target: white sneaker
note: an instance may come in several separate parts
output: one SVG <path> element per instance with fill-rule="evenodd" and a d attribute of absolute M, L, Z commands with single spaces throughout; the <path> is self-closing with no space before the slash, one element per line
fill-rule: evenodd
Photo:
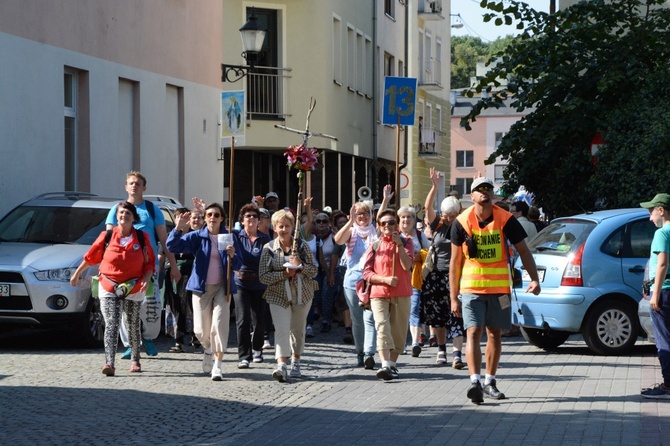
<path fill-rule="evenodd" d="M 212 372 L 213 364 L 212 351 L 208 352 L 203 353 L 202 365 L 202 369 L 204 373 L 208 374 Z"/>
<path fill-rule="evenodd" d="M 249 361 L 245 359 L 242 359 L 238 364 L 238 369 L 248 369 L 249 367 Z"/>
<path fill-rule="evenodd" d="M 305 336 L 308 338 L 313 338 L 314 336 L 313 330 L 312 326 L 308 325 L 307 324 L 305 331 Z"/>
<path fill-rule="evenodd" d="M 262 351 L 259 351 L 253 350 L 253 362 L 256 363 L 262 363 L 263 361 Z"/>
<path fill-rule="evenodd" d="M 291 367 L 290 372 L 290 376 L 293 378 L 299 378 L 301 377 L 300 364 L 299 362 L 293 361 Z"/>
<path fill-rule="evenodd" d="M 278 381 L 279 382 L 286 382 L 288 378 L 288 376 L 287 367 L 285 363 L 280 363 L 275 370 L 274 370 L 272 375 L 274 379 Z"/>
<path fill-rule="evenodd" d="M 212 381 L 222 381 L 223 378 L 221 369 L 218 367 L 214 367 L 211 372 L 211 377 Z"/>
<path fill-rule="evenodd" d="M 265 340 L 264 338 L 264 343 L 262 347 L 263 351 L 264 350 L 272 349 L 273 348 L 271 342 L 270 344 L 270 340 L 266 338 Z"/>

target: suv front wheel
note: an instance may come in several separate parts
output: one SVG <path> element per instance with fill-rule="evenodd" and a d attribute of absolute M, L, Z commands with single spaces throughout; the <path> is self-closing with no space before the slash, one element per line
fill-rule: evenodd
<path fill-rule="evenodd" d="M 601 355 L 624 355 L 631 351 L 637 339 L 639 330 L 636 320 L 637 316 L 636 309 L 626 303 L 615 300 L 607 300 L 595 304 L 593 309 L 589 312 L 583 328 L 582 334 L 587 345 L 594 353 Z"/>
<path fill-rule="evenodd" d="M 105 325 L 100 306 L 100 301 L 91 297 L 83 318 L 78 329 L 77 336 L 83 346 L 90 348 L 98 348 L 103 346 Z"/>

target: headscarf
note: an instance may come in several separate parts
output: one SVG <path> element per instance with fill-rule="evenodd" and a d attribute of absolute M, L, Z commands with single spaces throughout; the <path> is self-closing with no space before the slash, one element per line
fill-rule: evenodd
<path fill-rule="evenodd" d="M 357 241 L 358 237 L 367 238 L 369 244 L 377 240 L 377 231 L 376 227 L 372 224 L 371 220 L 367 226 L 361 226 L 354 222 L 351 229 L 352 233 L 350 238 L 347 244 L 347 252 L 349 257 L 352 257 L 353 249 Z"/>

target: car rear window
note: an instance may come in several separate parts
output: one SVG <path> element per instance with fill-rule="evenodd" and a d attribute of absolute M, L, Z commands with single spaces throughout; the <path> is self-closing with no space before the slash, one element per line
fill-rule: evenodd
<path fill-rule="evenodd" d="M 551 254 L 561 256 L 566 256 L 575 251 L 584 243 L 592 230 L 596 227 L 596 223 L 591 221 L 574 219 L 562 219 L 552 223 L 541 231 L 529 243 L 529 248 L 532 253 L 536 253 Z"/>
<path fill-rule="evenodd" d="M 0 241 L 36 243 L 59 243 L 92 244 L 104 229 L 108 209 L 73 207 L 53 207 L 31 206 L 19 206 L 4 217 L 0 223 Z"/>

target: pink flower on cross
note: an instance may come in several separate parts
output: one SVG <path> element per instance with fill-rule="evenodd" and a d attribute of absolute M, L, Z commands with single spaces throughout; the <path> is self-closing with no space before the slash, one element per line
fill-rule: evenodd
<path fill-rule="evenodd" d="M 294 168 L 304 171 L 313 171 L 318 163 L 317 159 L 319 154 L 315 148 L 306 148 L 303 143 L 299 145 L 293 145 L 289 146 L 284 154 L 286 156 L 289 169 Z"/>

